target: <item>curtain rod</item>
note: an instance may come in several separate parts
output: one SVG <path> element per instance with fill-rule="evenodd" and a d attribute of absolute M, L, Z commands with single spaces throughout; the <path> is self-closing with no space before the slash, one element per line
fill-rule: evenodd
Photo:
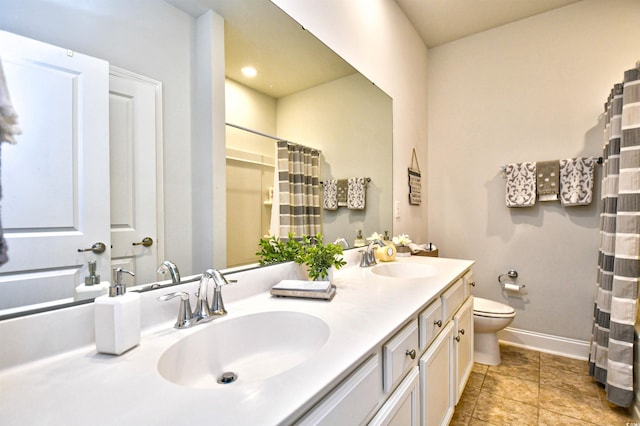
<path fill-rule="evenodd" d="M 281 141 L 290 142 L 286 140 L 272 135 L 271 135 L 254 130 L 238 125 L 226 122 L 225 124 L 228 126 L 232 127 L 252 133 L 278 141 Z"/>

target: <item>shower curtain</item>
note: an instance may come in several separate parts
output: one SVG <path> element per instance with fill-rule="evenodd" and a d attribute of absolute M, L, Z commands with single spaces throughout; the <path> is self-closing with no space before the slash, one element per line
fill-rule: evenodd
<path fill-rule="evenodd" d="M 606 387 L 607 399 L 616 405 L 628 407 L 634 400 L 633 381 L 634 341 L 640 265 L 640 70 L 634 69 L 624 72 L 624 83 L 615 85 L 605 105 L 604 162 L 601 190 L 602 204 L 600 218 L 600 243 L 593 331 L 589 361 L 590 374 Z"/>
<path fill-rule="evenodd" d="M 319 151 L 311 148 L 285 141 L 277 141 L 277 167 L 275 179 L 274 202 L 272 213 L 271 233 L 277 237 L 285 237 L 292 232 L 298 239 L 304 235 L 312 236 L 321 232 L 320 212 Z"/>

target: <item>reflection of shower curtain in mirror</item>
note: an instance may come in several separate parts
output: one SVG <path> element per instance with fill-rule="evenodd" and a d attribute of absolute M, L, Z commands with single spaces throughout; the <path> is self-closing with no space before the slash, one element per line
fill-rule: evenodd
<path fill-rule="evenodd" d="M 303 235 L 311 236 L 321 232 L 320 207 L 319 160 L 320 152 L 314 149 L 284 141 L 277 141 L 277 167 L 275 176 L 274 195 L 271 222 L 271 233 L 278 237 L 286 237 L 288 233 L 292 233 L 299 237 Z"/>
<path fill-rule="evenodd" d="M 600 247 L 598 259 L 597 289 L 594 313 L 594 323 L 589 362 L 590 374 L 606 386 L 607 399 L 617 405 L 627 407 L 633 403 L 633 372 L 635 323 L 640 272 L 640 70 L 634 69 L 625 72 L 624 83 L 615 85 L 606 104 L 605 114 L 604 161 L 601 191 L 602 201 L 600 227 Z"/>

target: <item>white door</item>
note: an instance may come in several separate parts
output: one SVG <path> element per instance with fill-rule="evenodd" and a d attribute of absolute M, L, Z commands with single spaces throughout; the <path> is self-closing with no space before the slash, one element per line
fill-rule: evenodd
<path fill-rule="evenodd" d="M 160 139 L 160 109 L 161 83 L 123 70 L 112 67 L 109 80 L 110 146 L 111 217 L 112 265 L 132 271 L 136 274 L 133 278 L 127 276 L 127 284 L 132 285 L 157 281 L 157 268 L 161 262 L 162 250 L 158 251 L 159 241 L 157 214 L 156 207 L 160 205 L 157 194 L 156 145 Z"/>
<path fill-rule="evenodd" d="M 105 278 L 110 272 L 109 190 L 108 62 L 13 34 L 0 31 L 0 52 L 11 97 L 23 133 L 17 137 L 17 145 L 2 144 L 2 223 L 8 247 L 9 262 L 0 267 L 0 310 L 73 297 L 74 288 L 84 279 L 88 260 L 97 260 L 97 272 Z M 101 254 L 77 250 L 91 247 L 98 242 L 103 243 L 107 249 Z"/>

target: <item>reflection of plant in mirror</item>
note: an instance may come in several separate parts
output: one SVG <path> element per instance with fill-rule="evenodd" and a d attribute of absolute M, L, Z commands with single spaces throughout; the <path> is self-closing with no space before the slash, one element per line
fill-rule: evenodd
<path fill-rule="evenodd" d="M 328 279 L 329 273 L 329 269 L 332 267 L 339 269 L 347 263 L 342 259 L 343 248 L 339 245 L 330 243 L 324 244 L 322 234 L 318 234 L 314 237 L 303 236 L 303 241 L 300 252 L 295 261 L 298 263 L 307 265 L 309 277 L 313 280 L 324 280 Z"/>
<path fill-rule="evenodd" d="M 280 239 L 272 235 L 270 236 L 261 238 L 259 242 L 260 251 L 255 254 L 259 256 L 259 261 L 260 265 L 266 265 L 276 263 L 296 260 L 296 257 L 300 251 L 301 243 L 297 241 L 293 233 L 289 233 L 287 239 L 285 240 Z"/>

